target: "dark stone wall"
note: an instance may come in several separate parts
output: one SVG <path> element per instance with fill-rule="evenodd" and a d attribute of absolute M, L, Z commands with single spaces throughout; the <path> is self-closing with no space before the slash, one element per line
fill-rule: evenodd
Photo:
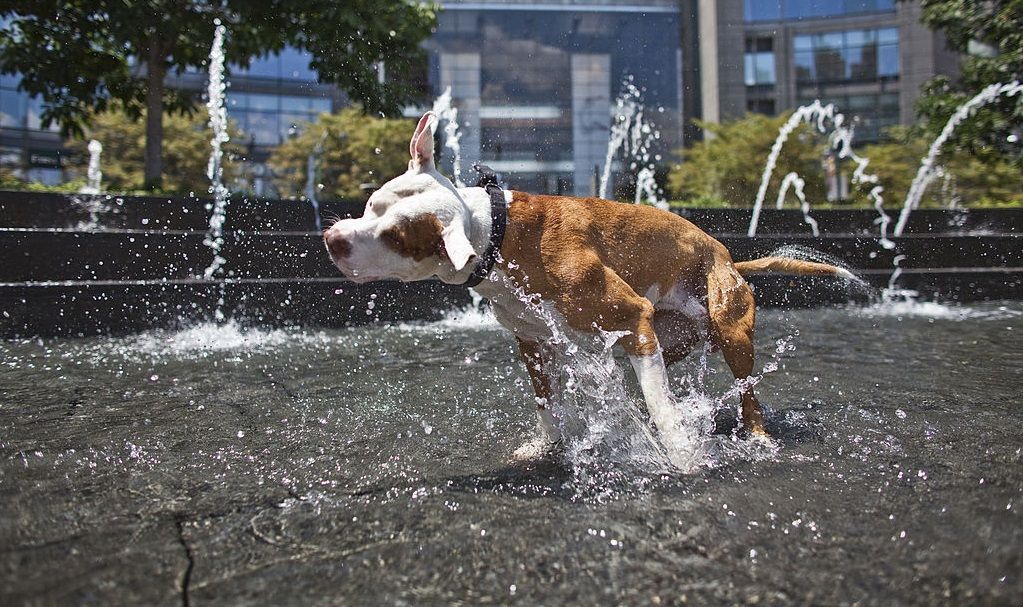
<path fill-rule="evenodd" d="M 249 324 L 334 326 L 363 322 L 435 318 L 448 308 L 469 302 L 467 290 L 435 281 L 412 284 L 389 282 L 359 285 L 346 281 L 328 260 L 309 203 L 277 200 L 233 200 L 228 206 L 223 256 L 228 260 L 220 277 L 210 281 L 201 278 L 213 255 L 203 243 L 210 213 L 208 200 L 151 197 L 68 196 L 52 194 L 0 191 L 0 336 L 109 334 L 209 319 L 218 305 L 230 317 Z M 1020 210 L 916 211 L 903 237 L 896 240 L 896 250 L 885 250 L 876 242 L 876 214 L 869 211 L 814 211 L 823 236 L 814 238 L 798 210 L 764 210 L 756 238 L 745 237 L 750 210 L 688 209 L 679 213 L 722 240 L 737 260 L 756 258 L 788 244 L 803 246 L 836 257 L 876 287 L 887 285 L 896 255 L 904 255 L 898 286 L 919 291 L 924 297 L 968 301 L 1019 297 L 1023 271 L 1021 231 L 1023 214 Z M 867 299 L 871 291 L 851 288 L 841 280 L 774 275 L 751 277 L 760 305 L 807 306 Z M 338 202 L 322 204 L 324 218 L 361 215 L 362 203 Z"/>

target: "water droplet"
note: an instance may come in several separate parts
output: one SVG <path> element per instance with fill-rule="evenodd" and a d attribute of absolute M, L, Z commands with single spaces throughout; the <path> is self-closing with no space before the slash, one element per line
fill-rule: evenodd
<path fill-rule="evenodd" d="M 429 424 L 425 421 L 422 421 L 421 423 L 424 433 L 428 435 L 432 434 L 434 428 Z"/>

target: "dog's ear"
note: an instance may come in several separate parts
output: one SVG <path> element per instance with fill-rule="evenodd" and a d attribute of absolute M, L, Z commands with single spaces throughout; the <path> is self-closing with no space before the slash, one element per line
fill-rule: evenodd
<path fill-rule="evenodd" d="M 477 254 L 467 237 L 463 225 L 461 221 L 457 220 L 443 230 L 442 235 L 444 246 L 447 256 L 452 263 L 456 271 L 460 271 L 476 258 Z"/>
<path fill-rule="evenodd" d="M 424 114 L 420 120 L 412 137 L 409 148 L 411 159 L 410 168 L 425 168 L 433 166 L 434 146 L 434 139 L 433 135 L 438 121 L 436 115 L 431 111 Z"/>

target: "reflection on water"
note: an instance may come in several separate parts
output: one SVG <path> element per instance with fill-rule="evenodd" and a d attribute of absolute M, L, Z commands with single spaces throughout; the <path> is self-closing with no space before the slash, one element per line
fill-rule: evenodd
<path fill-rule="evenodd" d="M 468 602 L 577 603 L 736 602 L 909 603 L 1010 602 L 1022 594 L 1018 563 L 1023 533 L 1017 514 L 1023 477 L 1018 433 L 1023 349 L 1017 336 L 1022 308 L 1016 302 L 977 306 L 897 303 L 891 307 L 760 312 L 757 370 L 768 371 L 757 385 L 776 444 L 772 447 L 710 432 L 712 411 L 737 406 L 730 375 L 716 352 L 672 369 L 676 390 L 703 443 L 701 466 L 686 475 L 666 469 L 648 432 L 635 382 L 599 343 L 587 352 L 569 387 L 569 442 L 557 457 L 516 465 L 509 456 L 533 431 L 531 388 L 509 338 L 487 314 L 469 310 L 432 324 L 375 325 L 330 331 L 210 325 L 124 337 L 9 341 L 0 343 L 0 497 L 8 514 L 0 525 L 4 595 L 15 602 L 45 596 L 49 601 L 166 602 L 179 595 L 187 561 L 191 601 L 287 603 L 327 600 L 377 603 Z"/>

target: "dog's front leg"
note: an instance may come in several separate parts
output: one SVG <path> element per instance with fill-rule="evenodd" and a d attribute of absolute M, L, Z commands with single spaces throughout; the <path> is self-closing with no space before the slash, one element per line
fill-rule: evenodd
<path fill-rule="evenodd" d="M 545 352 L 545 347 L 538 342 L 517 338 L 520 356 L 528 371 L 537 401 L 537 411 L 538 425 L 543 442 L 548 446 L 552 446 L 561 441 L 561 434 L 556 421 L 550 409 L 554 396 L 551 384 L 553 359 L 551 352 Z"/>

